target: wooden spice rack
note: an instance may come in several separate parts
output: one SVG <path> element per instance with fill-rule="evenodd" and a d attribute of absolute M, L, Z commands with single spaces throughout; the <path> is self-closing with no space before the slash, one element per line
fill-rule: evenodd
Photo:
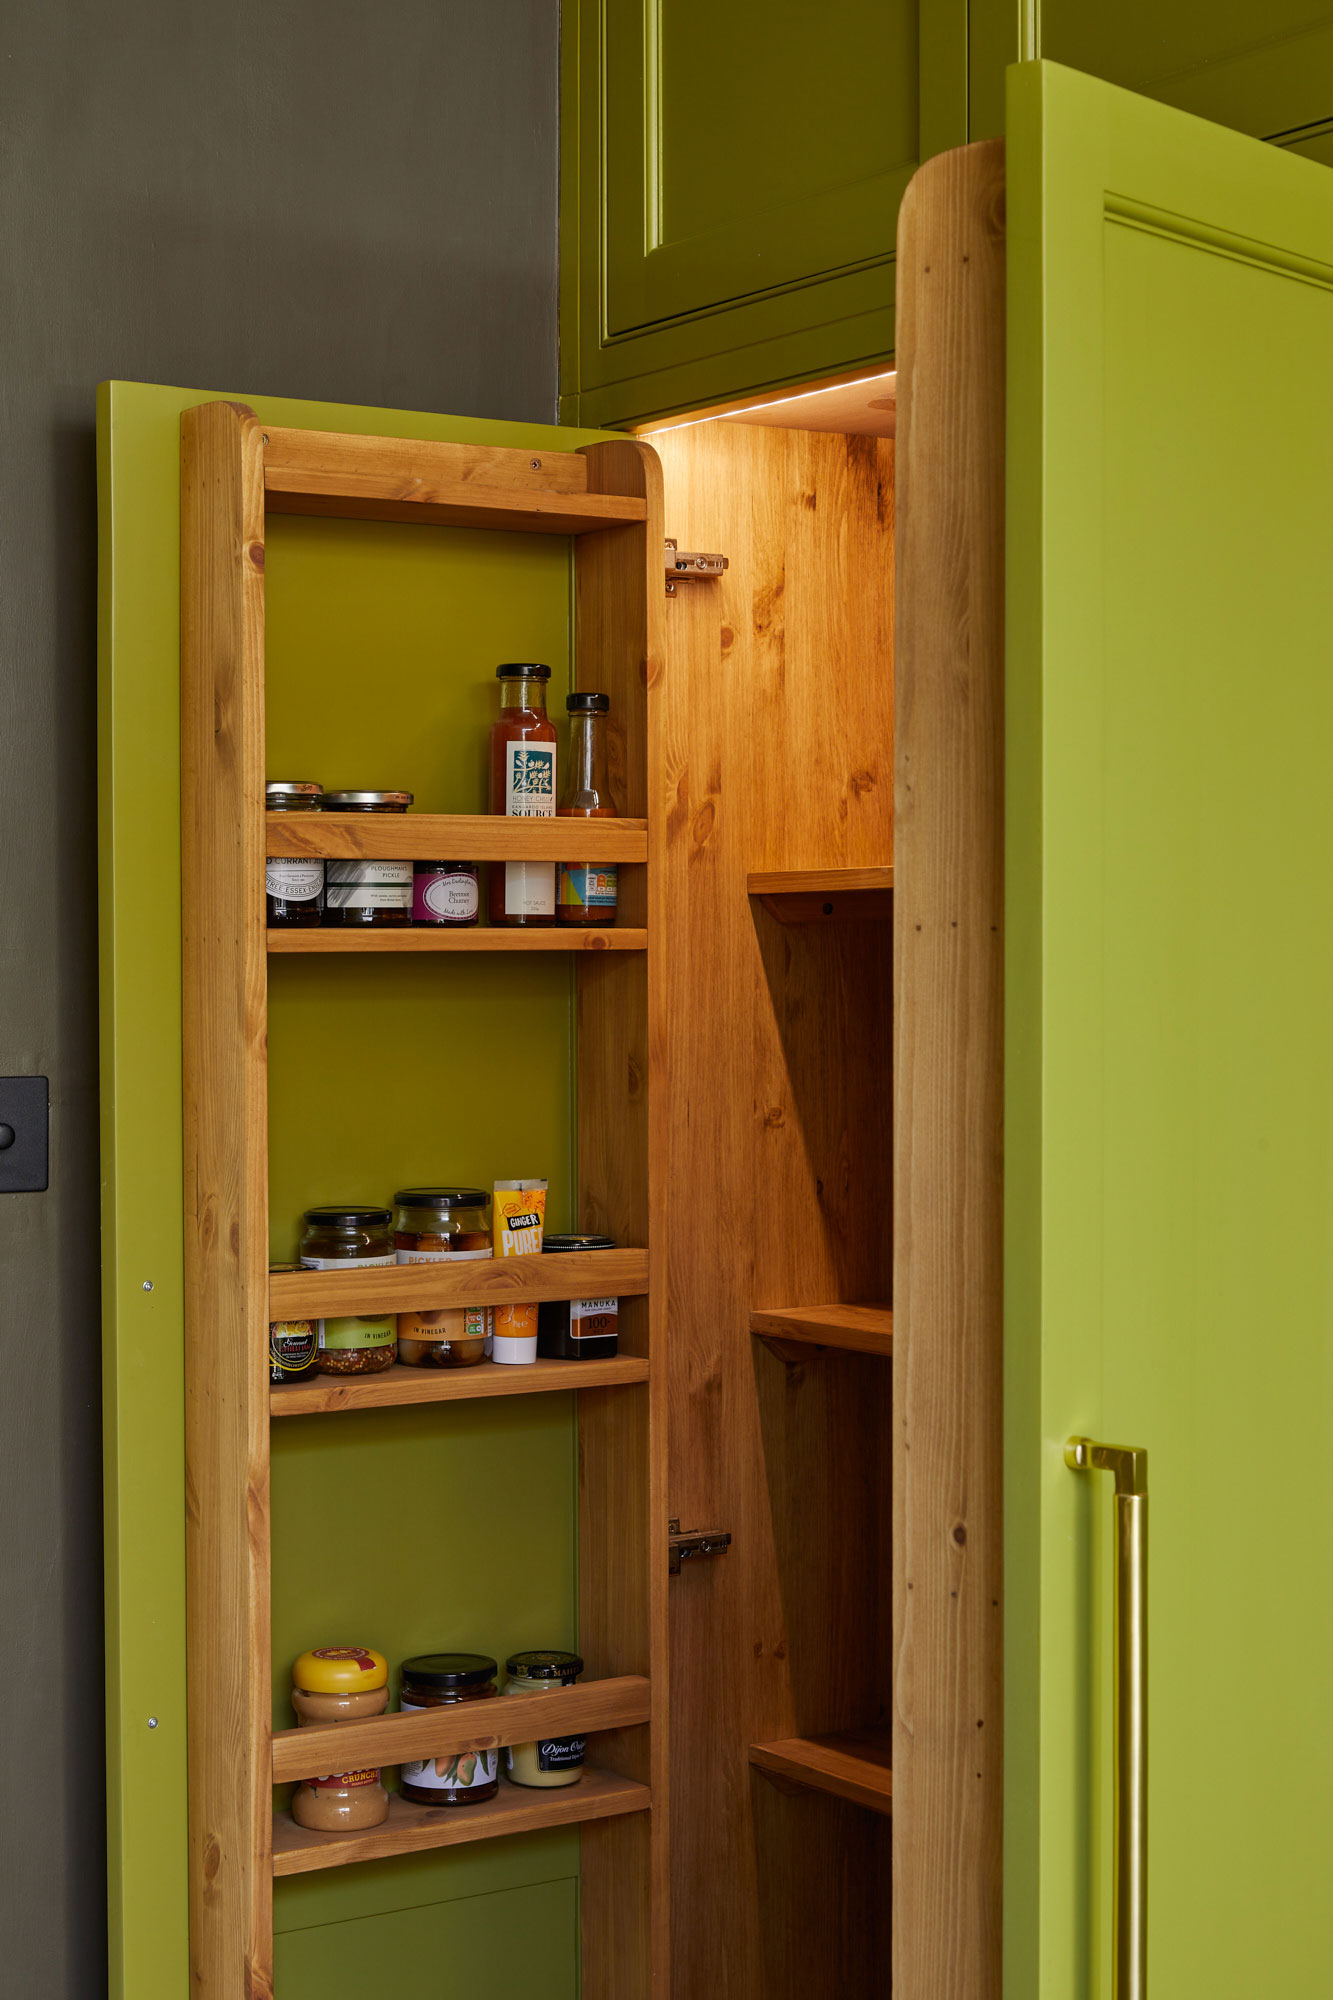
<path fill-rule="evenodd" d="M 661 882 L 647 803 L 663 794 L 655 695 L 662 675 L 661 474 L 653 450 L 629 439 L 552 453 L 266 428 L 244 406 L 217 401 L 184 414 L 182 463 L 182 815 L 186 1157 L 187 1616 L 191 1949 L 196 1984 L 217 1994 L 273 1991 L 273 1876 L 565 1825 L 583 1824 L 580 1900 L 584 1963 L 619 2000 L 662 1994 L 665 1976 L 666 1583 L 663 1156 Z M 597 1736 L 581 1783 L 549 1793 L 502 1786 L 497 1799 L 459 1813 L 394 1801 L 384 1826 L 348 1836 L 310 1833 L 273 1808 L 272 1785 L 304 1768 L 319 1731 L 271 1732 L 269 1417 L 579 1388 L 579 1640 L 589 1679 L 562 1699 L 562 1715 Z M 430 1266 L 336 1274 L 269 1271 L 267 986 L 269 953 L 569 951 L 577 979 L 578 1224 L 640 1249 L 468 1266 L 465 1276 Z M 467 815 L 265 815 L 265 511 L 572 536 L 576 651 L 595 665 L 623 735 L 626 818 L 614 822 L 518 821 Z M 618 927 L 600 932 L 267 933 L 264 857 L 280 854 L 613 861 L 623 866 Z M 611 1361 L 431 1371 L 394 1367 L 379 1377 L 331 1378 L 269 1392 L 268 1318 L 584 1294 L 621 1296 L 621 1352 Z M 401 1759 L 413 1719 L 388 1716 L 366 1726 L 378 1761 Z M 516 1696 L 488 1705 L 494 1741 L 533 1724 Z"/>

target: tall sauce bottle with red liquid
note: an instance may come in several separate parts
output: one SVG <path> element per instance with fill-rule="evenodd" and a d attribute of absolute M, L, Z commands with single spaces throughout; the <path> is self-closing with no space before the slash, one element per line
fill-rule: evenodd
<path fill-rule="evenodd" d="M 553 817 L 556 806 L 556 730 L 546 713 L 546 688 L 551 668 L 539 663 L 506 663 L 495 669 L 501 692 L 501 710 L 490 735 L 489 809 L 494 814 L 521 817 Z M 489 865 L 489 912 L 491 924 L 504 927 L 551 926 L 555 920 L 555 864 L 550 862 L 502 862 Z"/>
<path fill-rule="evenodd" d="M 606 733 L 610 699 L 604 693 L 578 692 L 568 695 L 566 705 L 570 718 L 570 754 L 567 779 L 558 809 L 559 816 L 589 818 L 618 816 L 609 791 Z M 560 925 L 589 926 L 614 924 L 616 918 L 618 885 L 616 865 L 561 862 L 558 866 L 559 889 L 557 915 Z"/>

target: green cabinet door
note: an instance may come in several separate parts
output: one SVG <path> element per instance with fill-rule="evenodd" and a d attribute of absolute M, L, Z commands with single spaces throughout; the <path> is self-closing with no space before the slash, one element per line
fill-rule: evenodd
<path fill-rule="evenodd" d="M 1013 2000 L 1111 2000 L 1113 1506 L 1109 1479 L 1065 1466 L 1072 1434 L 1146 1448 L 1150 1465 L 1148 1963 L 1154 1999 L 1253 2000 L 1328 1991 L 1333 1863 L 1333 1733 L 1328 1719 L 1333 1598 L 1333 718 L 1333 178 L 1323 168 L 1070 71 L 1042 64 L 1011 70 L 1008 113 L 1009 324 L 1008 951 L 1006 1197 L 1006 1994 Z"/>
<path fill-rule="evenodd" d="M 562 411 L 567 420 L 608 423 L 677 410 L 882 361 L 892 352 L 895 229 L 899 200 L 920 158 L 966 138 L 966 0 L 830 0 L 818 9 L 794 1 L 576 0 L 565 9 L 563 38 Z"/>

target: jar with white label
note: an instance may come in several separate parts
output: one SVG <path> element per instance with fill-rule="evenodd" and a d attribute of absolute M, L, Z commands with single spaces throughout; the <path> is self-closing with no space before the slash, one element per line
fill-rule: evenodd
<path fill-rule="evenodd" d="M 391 1212 L 387 1208 L 352 1205 L 314 1207 L 306 1211 L 299 1258 L 303 1268 L 326 1271 L 393 1266 L 396 1260 L 391 1229 Z M 378 1314 L 321 1318 L 317 1323 L 317 1368 L 324 1374 L 350 1375 L 383 1372 L 396 1360 L 397 1319 L 395 1314 Z"/>
<path fill-rule="evenodd" d="M 310 927 L 322 924 L 325 892 L 325 861 L 317 856 L 279 856 L 266 858 L 266 919 L 268 928 Z M 274 782 L 266 784 L 266 808 L 269 813 L 309 814 L 321 811 L 323 798 L 322 786 L 312 782 Z"/>
<path fill-rule="evenodd" d="M 400 1711 L 412 1712 L 487 1699 L 496 1696 L 497 1661 L 487 1656 L 459 1653 L 416 1656 L 402 1662 Z M 406 1763 L 401 1768 L 401 1790 L 403 1797 L 430 1807 L 467 1807 L 494 1797 L 498 1790 L 498 1751 L 494 1748 L 479 1748 Z"/>
<path fill-rule="evenodd" d="M 395 1196 L 394 1239 L 398 1264 L 451 1264 L 490 1260 L 493 1254 L 490 1227 L 490 1197 L 482 1190 L 464 1185 L 400 1189 Z M 484 1359 L 493 1328 L 492 1308 L 476 1303 L 464 1306 L 404 1310 L 398 1314 L 399 1360 L 408 1366 L 472 1366 Z"/>
<path fill-rule="evenodd" d="M 581 1736 L 547 1736 L 535 1741 L 505 1746 L 504 1754 L 506 1776 L 513 1784 L 533 1788 L 561 1788 L 577 1783 L 583 1774 L 587 1737 Z M 502 1694 L 556 1693 L 573 1685 L 583 1670 L 583 1661 L 577 1654 L 555 1651 L 531 1651 L 513 1655 L 506 1660 L 507 1679 Z M 553 1727 L 558 1717 L 558 1707 L 552 1716 Z"/>
<path fill-rule="evenodd" d="M 414 864 L 414 880 L 412 918 L 414 925 L 432 928 L 449 928 L 473 926 L 478 922 L 479 906 L 478 872 L 476 863 L 449 861 L 419 861 Z"/>
<path fill-rule="evenodd" d="M 407 927 L 412 921 L 414 864 L 411 860 L 364 857 L 331 859 L 326 864 L 324 924 L 335 927 Z M 415 796 L 410 792 L 386 791 L 337 791 L 324 794 L 323 811 L 353 814 L 405 814 Z"/>

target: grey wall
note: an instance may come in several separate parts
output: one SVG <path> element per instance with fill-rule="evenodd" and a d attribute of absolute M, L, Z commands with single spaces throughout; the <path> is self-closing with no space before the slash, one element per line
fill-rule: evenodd
<path fill-rule="evenodd" d="M 556 401 L 555 245 L 557 0 L 11 0 L 0 12 L 0 864 L 0 1074 L 45 1073 L 52 1079 L 52 1179 L 46 1195 L 0 1194 L 0 1632 L 8 1659 L 0 1844 L 0 1989 L 32 2000 L 92 2000 L 105 1989 L 102 1797 L 95 858 L 95 384 L 106 377 L 550 421 Z"/>

